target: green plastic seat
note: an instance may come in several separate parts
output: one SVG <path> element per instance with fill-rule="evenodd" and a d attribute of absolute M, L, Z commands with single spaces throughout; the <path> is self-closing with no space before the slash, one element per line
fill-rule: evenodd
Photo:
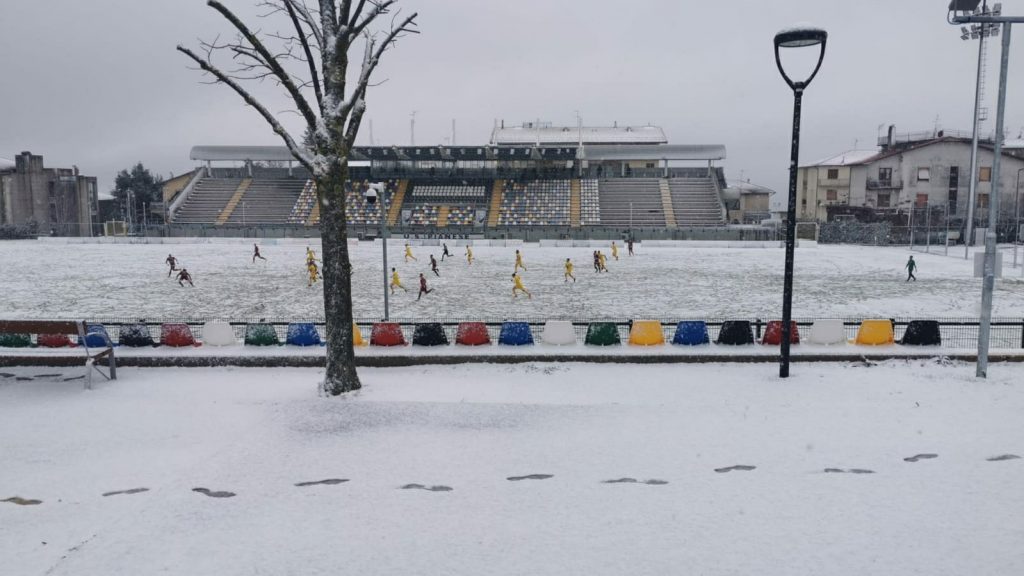
<path fill-rule="evenodd" d="M 248 324 L 246 328 L 244 344 L 248 346 L 277 346 L 281 344 L 274 326 L 269 324 Z"/>
<path fill-rule="evenodd" d="M 607 346 L 620 345 L 621 341 L 618 328 L 613 322 L 597 322 L 589 324 L 585 340 L 585 345 L 602 346 Z"/>
<path fill-rule="evenodd" d="M 15 348 L 22 348 L 31 347 L 32 343 L 30 334 L 14 334 L 4 333 L 0 335 L 0 347 Z"/>

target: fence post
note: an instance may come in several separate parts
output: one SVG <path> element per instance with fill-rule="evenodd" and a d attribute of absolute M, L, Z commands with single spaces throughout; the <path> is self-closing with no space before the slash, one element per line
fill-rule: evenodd
<path fill-rule="evenodd" d="M 756 318 L 758 319 L 755 319 L 756 331 L 756 340 L 760 341 L 760 340 L 762 336 L 762 321 L 760 318 Z"/>
<path fill-rule="evenodd" d="M 1021 348 L 1024 348 L 1024 320 L 1022 320 L 1021 325 Z"/>

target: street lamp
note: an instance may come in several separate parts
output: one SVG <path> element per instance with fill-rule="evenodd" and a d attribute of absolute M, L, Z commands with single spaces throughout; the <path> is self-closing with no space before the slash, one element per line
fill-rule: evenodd
<path fill-rule="evenodd" d="M 996 4 L 991 12 L 984 8 L 978 12 L 979 0 L 954 0 L 949 4 L 947 20 L 950 24 L 959 25 L 965 24 L 1002 25 L 1002 33 L 999 87 L 997 102 L 996 132 L 993 150 L 993 159 L 989 208 L 989 223 L 985 241 L 982 300 L 978 344 L 978 353 L 976 376 L 980 378 L 987 378 L 991 329 L 991 322 L 995 275 L 997 244 L 997 228 L 1001 190 L 1000 183 L 1009 54 L 1012 27 L 1012 23 L 1024 23 L 1024 17 L 1007 17 L 1001 15 L 1001 4 Z"/>
<path fill-rule="evenodd" d="M 387 249 L 387 238 L 388 234 L 387 225 L 387 205 L 385 192 L 386 186 L 382 183 L 371 183 L 365 193 L 365 199 L 368 205 L 374 205 L 379 197 L 380 203 L 379 207 L 382 243 L 383 263 L 384 310 L 384 321 L 389 320 L 389 294 L 388 289 L 389 285 L 388 276 Z"/>
<path fill-rule="evenodd" d="M 824 57 L 827 40 L 827 32 L 821 29 L 807 26 L 802 26 L 780 31 L 774 38 L 775 57 L 779 72 L 794 93 L 794 108 L 792 133 L 789 190 L 787 217 L 785 267 L 783 302 L 782 335 L 780 355 L 780 377 L 785 378 L 789 376 L 792 305 L 792 295 L 796 213 L 797 178 L 802 97 L 804 91 L 818 73 Z M 819 53 L 817 63 L 813 71 L 806 80 L 795 81 L 784 70 L 781 58 L 781 49 L 789 49 L 819 46 Z"/>
<path fill-rule="evenodd" d="M 1024 172 L 1024 168 L 1018 169 L 1015 191 L 1014 220 L 1014 267 L 1017 267 L 1017 262 L 1018 246 L 1020 239 L 1019 233 L 1020 227 L 1019 200 L 1021 181 L 1021 173 Z"/>

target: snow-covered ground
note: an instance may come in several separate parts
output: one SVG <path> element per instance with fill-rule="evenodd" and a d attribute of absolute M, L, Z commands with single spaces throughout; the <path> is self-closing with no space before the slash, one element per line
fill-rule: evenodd
<path fill-rule="evenodd" d="M 440 278 L 429 272 L 429 253 L 440 259 L 439 247 L 414 246 L 417 262 L 404 263 L 400 239 L 390 243 L 389 263 L 397 268 L 410 293 L 398 292 L 391 300 L 391 317 L 410 319 L 598 318 L 777 317 L 781 310 L 783 250 L 776 248 L 716 248 L 701 244 L 654 248 L 638 245 L 636 257 L 629 258 L 622 248 L 619 262 L 609 258 L 607 275 L 593 273 L 591 248 L 521 247 L 528 270 L 521 275 L 533 298 L 511 299 L 514 247 L 475 247 L 473 266 L 466 266 L 463 246 L 448 245 L 456 257 L 440 264 Z M 322 289 L 307 288 L 304 267 L 305 244 L 264 245 L 261 250 L 267 261 L 251 262 L 252 245 L 243 240 L 236 243 L 159 245 L 71 244 L 32 241 L 0 242 L 0 260 L 3 264 L 3 316 L 17 318 L 83 317 L 99 318 L 136 317 L 158 320 L 181 318 L 265 318 L 298 319 L 323 317 Z M 798 317 L 978 317 L 981 281 L 973 277 L 973 264 L 960 258 L 914 253 L 920 265 L 917 283 L 906 283 L 903 267 L 909 253 L 906 249 L 804 244 L 796 252 L 794 315 Z M 368 319 L 383 316 L 381 245 L 365 242 L 353 248 L 355 316 Z M 1007 264 L 1007 278 L 996 283 L 995 316 L 1024 317 L 1024 284 Z M 167 277 L 166 256 L 171 251 L 194 276 L 196 288 L 183 288 Z M 425 273 L 434 292 L 417 301 L 418 273 Z M 575 261 L 577 282 L 565 284 L 563 273 L 565 257 Z"/>
<path fill-rule="evenodd" d="M 121 380 L 84 391 L 80 380 L 65 381 L 60 369 L 10 369 L 0 379 L 0 552 L 5 575 L 192 574 L 468 574 L 622 574 L 1007 575 L 1024 573 L 1024 460 L 1007 457 L 1024 454 L 1022 367 L 1000 364 L 985 383 L 974 380 L 972 367 L 918 360 L 869 366 L 799 365 L 787 382 L 773 377 L 774 368 L 742 365 L 655 366 L 525 365 L 361 370 L 366 389 L 345 399 L 317 398 L 318 370 L 226 369 L 123 370 Z"/>

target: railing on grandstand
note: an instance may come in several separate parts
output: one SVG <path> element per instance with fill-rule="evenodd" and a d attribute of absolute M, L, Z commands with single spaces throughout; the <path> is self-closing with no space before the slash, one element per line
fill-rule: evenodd
<path fill-rule="evenodd" d="M 944 317 L 940 318 L 892 318 L 896 340 L 899 341 L 911 320 L 935 320 L 939 322 L 943 348 L 974 350 L 977 346 L 979 320 Z M 714 342 L 724 321 L 748 320 L 753 328 L 756 342 L 760 341 L 770 317 L 754 318 L 644 318 L 661 322 L 666 342 L 671 342 L 678 321 L 702 320 L 707 324 L 711 341 Z M 455 331 L 461 322 L 484 322 L 493 341 L 497 342 L 503 320 L 447 317 L 439 319 L 391 319 L 401 325 L 410 341 L 414 327 L 419 324 L 437 322 L 443 326 L 450 342 L 455 342 Z M 997 318 L 992 320 L 991 343 L 993 349 L 1024 349 L 1024 319 Z M 284 343 L 289 323 L 312 323 L 324 334 L 324 318 L 298 318 L 289 320 L 253 317 L 229 320 L 238 340 L 244 338 L 246 324 L 260 323 L 273 325 L 280 339 Z M 106 317 L 86 320 L 92 324 L 103 324 L 112 340 L 118 341 L 120 326 L 142 323 L 148 327 L 155 341 L 159 341 L 161 323 L 150 320 L 125 317 Z M 572 322 L 579 342 L 583 342 L 590 322 L 610 322 L 617 325 L 622 343 L 628 342 L 631 321 L 622 319 L 600 319 L 560 318 Z M 172 321 L 187 323 L 197 339 L 202 339 L 202 327 L 210 319 L 196 318 L 179 318 Z M 539 341 L 540 331 L 548 319 L 534 318 L 509 319 L 509 321 L 527 322 L 534 330 L 534 337 Z M 862 319 L 857 318 L 843 318 L 847 339 L 854 339 Z M 361 317 L 355 320 L 367 341 L 370 335 L 369 330 L 379 318 Z M 814 318 L 793 319 L 804 334 L 814 324 Z"/>

